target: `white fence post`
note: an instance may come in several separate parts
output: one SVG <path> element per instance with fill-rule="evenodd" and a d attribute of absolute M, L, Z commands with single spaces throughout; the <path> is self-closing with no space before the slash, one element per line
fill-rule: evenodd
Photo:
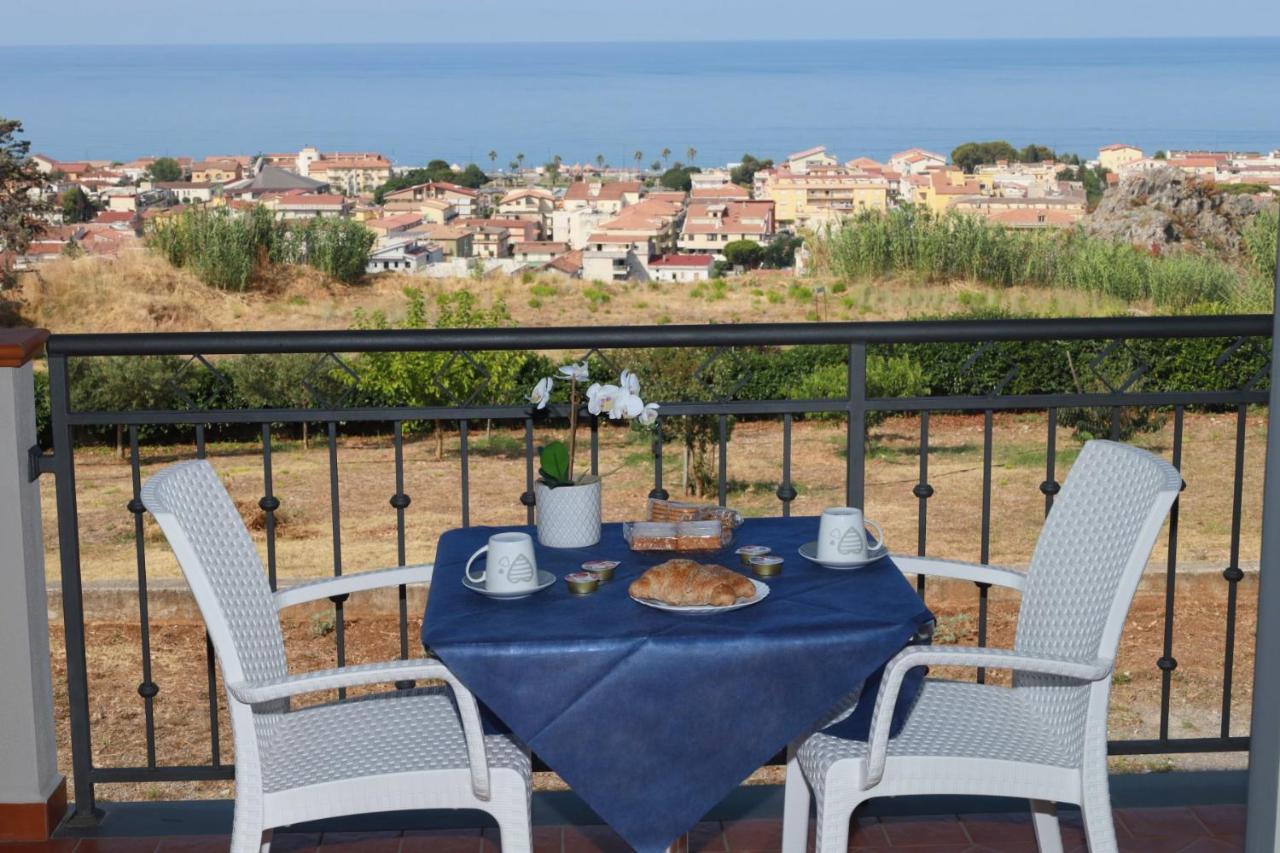
<path fill-rule="evenodd" d="M 39 484 L 31 480 L 29 452 L 37 443 L 32 358 L 41 351 L 49 333 L 33 329 L 0 329 L 0 841 L 47 839 L 66 811 L 66 780 L 58 773 L 51 681 L 48 609 L 45 580 Z"/>

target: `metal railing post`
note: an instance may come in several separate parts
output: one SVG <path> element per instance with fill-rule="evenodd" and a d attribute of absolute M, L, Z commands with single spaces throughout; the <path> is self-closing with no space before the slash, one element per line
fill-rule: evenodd
<path fill-rule="evenodd" d="M 35 391 L 32 359 L 40 352 L 49 334 L 41 329 L 0 330 L 0 544 L 0 650 L 0 779 L 0 841 L 45 841 L 66 811 L 66 782 L 58 770 L 50 655 L 48 611 L 38 476 L 42 468 L 37 439 Z"/>
<path fill-rule="evenodd" d="M 866 405 L 867 398 L 866 377 L 866 343 L 853 343 L 849 345 L 848 366 L 847 475 L 846 498 L 848 506 L 863 507 L 865 493 Z"/>
<path fill-rule="evenodd" d="M 1280 849 L 1280 825 L 1276 816 L 1280 808 L 1280 667 L 1280 570 L 1280 430 L 1275 415 L 1280 405 L 1280 385 L 1277 381 L 1277 363 L 1280 359 L 1280 260 L 1279 244 L 1277 250 L 1278 266 L 1274 291 L 1267 443 L 1262 516 L 1262 540 L 1260 561 L 1252 716 L 1251 720 L 1246 847 L 1249 853 L 1267 853 Z"/>

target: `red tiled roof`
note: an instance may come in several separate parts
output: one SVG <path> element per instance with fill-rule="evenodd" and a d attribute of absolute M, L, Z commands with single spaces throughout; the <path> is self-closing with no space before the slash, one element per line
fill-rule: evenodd
<path fill-rule="evenodd" d="M 692 268 L 709 267 L 713 262 L 713 257 L 708 255 L 672 254 L 658 257 L 650 262 L 650 267 L 671 267 Z"/>

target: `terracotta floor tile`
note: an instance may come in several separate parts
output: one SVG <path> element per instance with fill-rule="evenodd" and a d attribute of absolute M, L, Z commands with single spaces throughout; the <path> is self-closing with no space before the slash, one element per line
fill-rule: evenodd
<path fill-rule="evenodd" d="M 278 832 L 273 835 L 271 846 L 271 853 L 308 853 L 315 850 L 319 846 L 321 838 L 321 833 Z"/>
<path fill-rule="evenodd" d="M 1133 837 L 1170 836 L 1180 837 L 1190 840 L 1206 834 L 1205 828 L 1190 809 L 1179 807 L 1157 807 L 1155 808 L 1121 809 L 1115 811 L 1117 823 L 1123 825 Z"/>
<path fill-rule="evenodd" d="M 230 841 L 229 836 L 221 835 L 208 835 L 204 836 L 179 836 L 160 838 L 157 849 L 158 853 L 224 853 L 228 850 Z M 273 853 L 275 849 L 274 842 L 272 848 Z"/>
<path fill-rule="evenodd" d="M 401 845 L 401 853 L 479 853 L 481 840 L 481 832 L 479 828 L 473 829 L 411 831 L 405 832 Z"/>
<path fill-rule="evenodd" d="M 1245 849 L 1242 838 L 1230 840 L 1223 838 L 1201 838 L 1191 843 L 1180 853 L 1241 853 Z"/>
<path fill-rule="evenodd" d="M 67 839 L 53 839 L 41 842 L 0 842 L 0 852 L 5 853 L 71 853 L 78 843 L 78 839 Z"/>
<path fill-rule="evenodd" d="M 898 847 L 936 845 L 962 845 L 967 847 L 970 842 L 959 820 L 953 815 L 931 816 L 889 817 L 879 820 L 892 847 Z"/>
<path fill-rule="evenodd" d="M 777 850 L 781 848 L 782 820 L 744 820 L 723 822 L 724 836 L 730 851 L 765 850 Z"/>
<path fill-rule="evenodd" d="M 401 842 L 401 832 L 351 832 L 333 833 L 327 832 L 322 836 L 320 849 L 322 853 L 398 853 Z"/>
<path fill-rule="evenodd" d="M 1197 836 L 1149 836 L 1135 838 L 1118 836 L 1118 847 L 1121 853 L 1181 853 L 1189 843 L 1197 839 Z"/>
<path fill-rule="evenodd" d="M 159 838 L 114 838 L 82 839 L 75 849 L 77 853 L 154 853 L 159 843 Z"/>
<path fill-rule="evenodd" d="M 1211 806 L 1194 806 L 1190 809 L 1195 815 L 1207 828 L 1213 836 L 1229 836 L 1242 835 L 1245 830 L 1247 808 L 1242 804 L 1231 804 Z"/>
<path fill-rule="evenodd" d="M 704 822 L 698 824 L 689 831 L 689 843 L 690 853 L 723 853 L 728 849 L 721 822 Z"/>
<path fill-rule="evenodd" d="M 870 816 L 860 817 L 855 815 L 850 828 L 849 847 L 880 849 L 889 847 L 889 841 L 879 820 Z"/>
<path fill-rule="evenodd" d="M 606 826 L 565 826 L 563 834 L 563 850 L 567 853 L 628 853 L 632 848 L 613 830 Z"/>
<path fill-rule="evenodd" d="M 534 853 L 560 853 L 563 849 L 562 834 L 563 828 L 558 826 L 534 826 L 532 832 L 532 837 Z M 500 831 L 495 827 L 484 828 L 481 849 L 482 853 L 497 853 L 501 850 L 500 843 Z"/>
<path fill-rule="evenodd" d="M 1035 833 L 1030 813 L 1011 812 L 994 814 L 962 815 L 961 820 L 964 828 L 972 842 L 982 847 L 998 851 L 1020 851 L 1024 849 L 1036 850 Z"/>

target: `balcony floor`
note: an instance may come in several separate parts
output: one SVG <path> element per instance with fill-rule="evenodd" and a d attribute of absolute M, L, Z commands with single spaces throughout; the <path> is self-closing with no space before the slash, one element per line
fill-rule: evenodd
<path fill-rule="evenodd" d="M 1033 853 L 1037 850 L 1027 815 L 1003 813 L 869 818 L 860 819 L 850 839 L 850 851 L 904 850 L 920 853 Z M 1123 853 L 1230 853 L 1243 850 L 1245 808 L 1239 805 L 1116 809 L 1118 845 Z M 271 849 L 275 853 L 498 853 L 497 830 L 476 828 L 397 832 L 277 833 Z M 227 850 L 227 836 L 209 835 L 60 839 L 38 844 L 0 844 L 0 853 L 207 853 Z M 780 849 L 780 819 L 703 822 L 690 834 L 690 849 L 699 853 L 763 853 Z M 603 853 L 630 849 L 609 829 L 598 826 L 537 826 L 534 831 L 534 853 Z M 1066 812 L 1062 819 L 1065 851 L 1085 851 L 1078 813 Z"/>

